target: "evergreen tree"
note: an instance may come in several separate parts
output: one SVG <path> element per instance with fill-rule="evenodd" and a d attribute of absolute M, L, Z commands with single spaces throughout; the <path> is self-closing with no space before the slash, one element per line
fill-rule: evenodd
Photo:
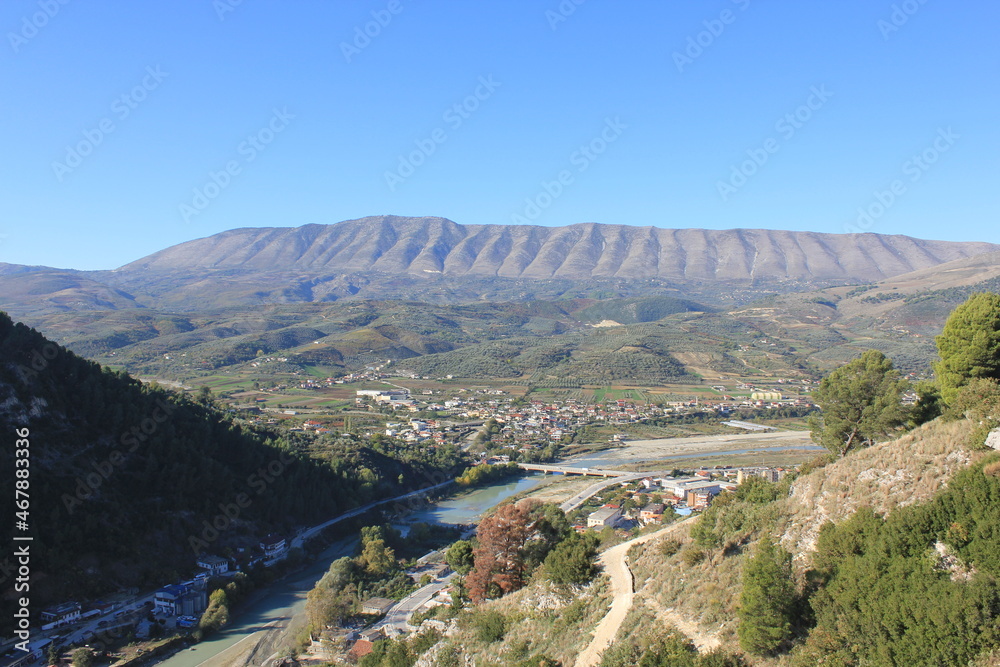
<path fill-rule="evenodd" d="M 93 663 L 93 654 L 90 648 L 81 647 L 75 650 L 72 654 L 72 661 L 73 667 L 90 667 Z"/>
<path fill-rule="evenodd" d="M 814 397 L 822 409 L 822 418 L 813 422 L 813 439 L 842 457 L 854 449 L 874 444 L 877 438 L 885 437 L 907 421 L 908 411 L 901 403 L 902 395 L 908 388 L 908 382 L 902 380 L 889 359 L 883 353 L 869 349 L 858 358 L 833 372 L 823 379 Z"/>
<path fill-rule="evenodd" d="M 449 547 L 446 553 L 446 561 L 451 568 L 460 575 L 465 575 L 471 570 L 474 563 L 473 551 L 473 547 L 471 542 L 467 540 L 458 540 Z"/>
<path fill-rule="evenodd" d="M 755 654 L 765 654 L 773 652 L 791 635 L 791 610 L 794 599 L 794 588 L 791 579 L 791 556 L 775 544 L 768 536 L 761 541 L 755 554 L 746 564 L 743 574 L 743 585 L 738 613 L 739 623 L 737 630 L 740 645 L 745 651 Z"/>
<path fill-rule="evenodd" d="M 958 389 L 974 378 L 1000 379 L 1000 294 L 990 293 L 980 293 L 972 296 L 952 312 L 936 341 L 940 360 L 934 367 L 944 401 L 950 404 L 957 395 Z"/>
<path fill-rule="evenodd" d="M 558 584 L 585 584 L 596 576 L 598 569 L 594 562 L 597 552 L 597 547 L 600 542 L 596 535 L 589 533 L 582 535 L 573 533 L 557 545 L 547 556 L 544 561 L 544 574 L 551 581 Z"/>
<path fill-rule="evenodd" d="M 466 579 L 471 599 L 478 604 L 491 596 L 496 588 L 503 594 L 520 589 L 523 585 L 525 566 L 522 550 L 526 542 L 532 534 L 529 510 L 524 503 L 503 505 L 497 512 L 482 520 L 478 528 L 479 544 L 474 551 L 474 567 Z"/>

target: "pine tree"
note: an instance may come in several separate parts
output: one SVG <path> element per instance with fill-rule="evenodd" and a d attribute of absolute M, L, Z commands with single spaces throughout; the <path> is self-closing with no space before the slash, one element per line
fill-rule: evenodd
<path fill-rule="evenodd" d="M 473 553 L 473 547 L 471 542 L 467 540 L 458 540 L 447 549 L 446 556 L 446 560 L 450 567 L 460 575 L 465 575 L 471 570 L 474 562 Z"/>
<path fill-rule="evenodd" d="M 854 449 L 874 444 L 877 438 L 885 437 L 908 420 L 908 410 L 901 404 L 902 396 L 909 386 L 885 355 L 875 350 L 868 350 L 860 357 L 833 372 L 823 379 L 814 397 L 822 410 L 822 418 L 813 425 L 813 439 L 842 457 Z"/>
<path fill-rule="evenodd" d="M 551 581 L 558 584 L 585 584 L 596 576 L 598 569 L 594 562 L 599 544 L 599 539 L 591 533 L 580 535 L 573 533 L 550 551 L 544 561 L 545 576 Z"/>
<path fill-rule="evenodd" d="M 1000 379 L 1000 294 L 990 293 L 980 293 L 972 296 L 952 312 L 936 342 L 940 360 L 934 367 L 944 401 L 949 404 L 956 398 L 959 388 L 967 384 L 973 378 Z"/>
<path fill-rule="evenodd" d="M 743 585 L 738 613 L 739 621 L 737 632 L 741 647 L 747 652 L 760 655 L 774 652 L 791 634 L 791 610 L 794 599 L 794 587 L 791 578 L 791 556 L 775 544 L 769 537 L 765 537 L 760 543 L 755 554 L 747 563 L 743 572 Z"/>

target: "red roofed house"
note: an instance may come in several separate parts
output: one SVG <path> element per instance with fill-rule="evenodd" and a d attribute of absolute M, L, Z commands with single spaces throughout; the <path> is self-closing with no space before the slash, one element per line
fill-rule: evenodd
<path fill-rule="evenodd" d="M 373 643 L 364 639 L 357 640 L 348 653 L 348 657 L 356 661 L 371 653 L 374 647 Z"/>

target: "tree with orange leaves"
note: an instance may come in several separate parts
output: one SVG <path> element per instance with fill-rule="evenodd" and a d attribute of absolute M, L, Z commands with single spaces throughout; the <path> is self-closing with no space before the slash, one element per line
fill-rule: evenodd
<path fill-rule="evenodd" d="M 523 547 L 533 533 L 531 511 L 532 505 L 523 503 L 504 505 L 494 514 L 482 520 L 478 528 L 478 545 L 474 550 L 474 567 L 465 579 L 470 597 L 474 603 L 479 603 L 490 597 L 509 593 L 522 587 L 524 583 L 525 565 Z"/>

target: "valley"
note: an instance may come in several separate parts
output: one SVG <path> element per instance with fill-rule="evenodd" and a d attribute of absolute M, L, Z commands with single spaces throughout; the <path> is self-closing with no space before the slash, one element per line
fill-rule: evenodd
<path fill-rule="evenodd" d="M 287 231 L 243 230 L 169 249 L 111 272 L 66 272 L 34 266 L 0 270 L 1 306 L 48 337 L 6 319 L 5 420 L 28 420 L 46 448 L 42 475 L 48 490 L 65 488 L 114 455 L 117 433 L 167 405 L 167 426 L 150 430 L 147 447 L 111 466 L 110 481 L 70 495 L 72 521 L 49 532 L 77 548 L 41 561 L 50 578 L 39 586 L 41 600 L 54 602 L 181 581 L 193 567 L 182 546 L 195 538 L 252 575 L 250 590 L 285 570 L 254 569 L 266 555 L 265 534 L 288 536 L 290 583 L 257 592 L 232 628 L 169 659 L 169 664 L 262 664 L 288 652 L 340 660 L 359 631 L 389 636 L 382 650 L 417 651 L 435 636 L 437 656 L 459 642 L 494 655 L 554 652 L 561 659 L 604 665 L 627 646 L 642 646 L 640 618 L 652 616 L 687 633 L 703 650 L 738 651 L 732 594 L 749 550 L 765 530 L 781 529 L 799 564 L 816 544 L 820 524 L 855 507 L 856 494 L 882 495 L 890 512 L 901 479 L 927 479 L 926 499 L 961 467 L 980 459 L 941 424 L 926 438 L 935 443 L 911 463 L 873 447 L 831 464 L 814 438 L 825 378 L 867 350 L 884 353 L 907 383 L 901 405 L 915 410 L 934 375 L 935 339 L 954 308 L 976 293 L 1000 288 L 999 254 L 988 244 L 941 244 L 896 238 L 793 237 L 796 244 L 827 246 L 839 265 L 795 263 L 786 234 L 672 234 L 689 249 L 717 242 L 714 269 L 663 265 L 642 274 L 651 237 L 663 248 L 664 234 L 592 225 L 547 232 L 468 228 L 437 220 L 381 218 Z M 442 579 L 411 605 L 400 558 L 372 570 L 378 543 L 413 551 L 405 535 L 414 520 L 446 543 L 471 523 L 518 507 L 563 527 L 535 537 L 560 554 L 603 552 L 614 590 L 600 577 L 552 589 L 543 552 L 521 591 L 467 603 L 466 576 Z M 816 508 L 798 499 L 746 510 L 725 548 L 705 535 L 708 520 L 731 532 L 729 519 L 691 519 L 659 532 L 639 514 L 674 492 L 664 524 L 682 515 L 722 516 L 749 477 L 764 476 L 772 488 L 815 495 Z M 627 476 L 598 485 L 570 479 L 503 481 L 508 465 L 554 461 L 578 470 L 617 470 Z M 197 527 L 246 486 L 263 486 L 273 502 L 250 504 L 216 539 Z M 538 645 L 511 646 L 469 628 L 498 620 L 523 627 Z M 358 610 L 364 596 L 405 598 L 404 610 L 380 626 Z M 405 492 L 430 485 L 441 492 L 454 481 L 480 488 L 424 507 Z M 622 515 L 618 528 L 586 532 L 589 521 L 614 505 Z M 858 269 L 848 255 L 895 253 L 874 272 Z M 605 606 L 624 594 L 625 558 L 636 575 L 629 606 Z M 748 278 L 731 262 L 749 247 L 757 257 Z M 215 606 L 204 613 L 196 639 L 217 630 Z M 353 271 L 333 280 L 305 277 L 334 266 Z M 570 627 L 594 644 L 561 642 L 560 633 Z M 689 483 L 712 486 L 705 497 L 676 490 Z M 163 471 L 180 474 L 182 494 L 169 490 Z M 535 596 L 547 601 L 537 616 L 520 607 Z M 711 573 L 709 562 L 731 592 L 699 579 Z M 648 562 L 652 548 L 667 556 L 662 572 Z M 340 625 L 322 609 L 354 609 Z M 273 450 L 283 469 L 261 478 Z M 816 488 L 817 479 L 837 480 L 851 490 Z M 454 593 L 451 606 L 434 607 L 440 589 Z M 572 609 L 565 622 L 548 617 L 560 604 Z M 554 503 L 583 494 L 564 516 Z M 618 238 L 607 258 L 592 248 Z M 65 382 L 74 376 L 87 390 L 75 393 Z M 147 544 L 159 545 L 155 556 L 136 556 Z M 381 499 L 395 497 L 395 506 L 379 511 Z M 229 594 L 244 601 L 244 582 Z M 458 261 L 476 247 L 486 255 Z"/>

